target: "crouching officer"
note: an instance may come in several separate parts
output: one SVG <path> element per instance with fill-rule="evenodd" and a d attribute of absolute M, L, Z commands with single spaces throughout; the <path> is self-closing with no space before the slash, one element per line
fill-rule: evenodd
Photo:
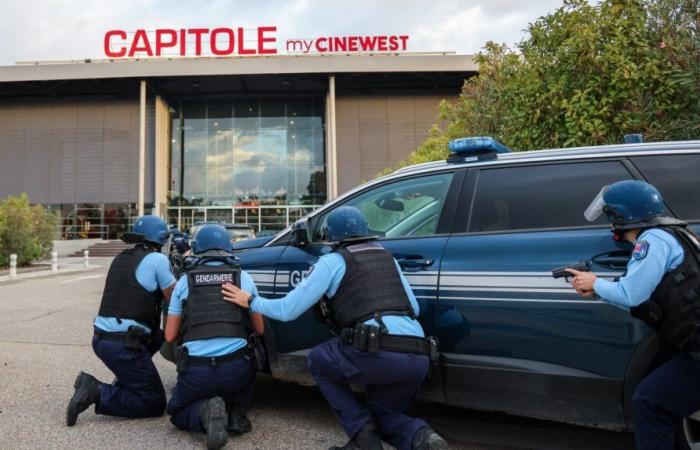
<path fill-rule="evenodd" d="M 341 422 L 350 440 L 345 446 L 333 449 L 382 449 L 381 438 L 398 449 L 447 449 L 447 443 L 422 420 L 408 417 L 405 413 L 425 378 L 429 367 L 429 354 L 435 341 L 425 339 L 423 330 L 417 319 L 419 306 L 411 289 L 391 254 L 370 238 L 366 221 L 361 212 L 354 207 L 341 207 L 329 214 L 325 228 L 326 240 L 338 242 L 336 250 L 321 257 L 300 284 L 284 298 L 271 300 L 253 295 L 230 284 L 224 285 L 224 297 L 231 302 L 277 320 L 292 321 L 320 300 L 321 311 L 325 310 L 339 336 L 315 347 L 308 356 L 308 366 L 322 393 Z M 368 395 L 367 407 L 353 394 L 348 383 L 366 386 Z"/>
<path fill-rule="evenodd" d="M 570 281 L 581 296 L 597 295 L 604 301 L 630 311 L 633 316 L 641 319 L 657 331 L 662 344 L 673 346 L 678 352 L 677 356 L 651 372 L 637 387 L 632 398 L 636 421 L 636 440 L 638 449 L 670 450 L 674 448 L 675 433 L 684 418 L 700 409 L 700 241 L 697 235 L 682 222 L 666 215 L 666 210 L 661 194 L 652 185 L 639 181 L 621 181 L 605 187 L 587 209 L 585 215 L 588 220 L 594 221 L 603 211 L 611 223 L 616 240 L 625 240 L 635 244 L 625 275 L 615 282 L 599 279 L 593 273 L 570 270 L 576 276 Z"/>
<path fill-rule="evenodd" d="M 167 407 L 172 423 L 182 430 L 206 433 L 207 449 L 221 448 L 227 441 L 227 431 L 242 433 L 252 430 L 246 414 L 252 399 L 253 383 L 256 371 L 249 346 L 249 337 L 263 334 L 264 324 L 262 317 L 223 300 L 220 288 L 225 281 L 254 293 L 258 291 L 249 273 L 241 271 L 232 253 L 232 245 L 228 231 L 222 225 L 205 225 L 198 231 L 192 246 L 194 256 L 175 288 L 169 307 L 165 331 L 166 342 L 172 343 L 180 338 L 183 342 L 176 352 L 178 379 Z"/>
<path fill-rule="evenodd" d="M 166 403 L 165 391 L 152 358 L 163 342 L 163 333 L 160 329 L 160 318 L 163 300 L 168 300 L 176 281 L 170 270 L 168 258 L 159 251 L 168 238 L 167 224 L 157 216 L 144 216 L 137 219 L 130 233 L 125 233 L 123 240 L 128 243 L 137 244 L 133 248 L 122 251 L 113 261 L 109 269 L 98 315 L 94 321 L 94 335 L 92 343 L 94 352 L 117 377 L 112 384 L 101 383 L 91 375 L 83 372 L 79 374 L 74 384 L 75 392 L 68 405 L 66 417 L 67 426 L 74 426 L 77 416 L 91 405 L 95 404 L 95 414 L 137 418 L 163 415 Z"/>

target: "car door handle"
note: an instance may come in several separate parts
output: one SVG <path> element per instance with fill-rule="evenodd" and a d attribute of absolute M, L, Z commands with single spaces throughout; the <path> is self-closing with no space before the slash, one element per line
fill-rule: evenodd
<path fill-rule="evenodd" d="M 415 268 L 426 268 L 432 266 L 436 260 L 428 258 L 424 259 L 416 258 L 418 259 L 408 258 L 403 258 L 398 260 L 399 265 L 404 269 Z"/>
<path fill-rule="evenodd" d="M 598 255 L 592 258 L 592 262 L 597 265 L 606 268 L 614 270 L 625 269 L 629 263 L 630 257 L 630 251 L 615 251 Z"/>

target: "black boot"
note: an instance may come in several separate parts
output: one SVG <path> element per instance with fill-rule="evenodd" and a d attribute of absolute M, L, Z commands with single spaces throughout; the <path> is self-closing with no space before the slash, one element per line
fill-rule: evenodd
<path fill-rule="evenodd" d="M 82 412 L 86 410 L 89 406 L 98 402 L 100 398 L 99 381 L 89 374 L 80 372 L 74 383 L 75 392 L 69 402 L 66 413 L 66 422 L 67 426 L 72 426 L 76 423 L 78 415 Z"/>
<path fill-rule="evenodd" d="M 347 443 L 341 447 L 330 447 L 329 450 L 381 450 L 383 449 L 381 440 L 373 423 L 368 423 Z"/>
<path fill-rule="evenodd" d="M 227 419 L 224 400 L 220 397 L 215 397 L 206 401 L 201 408 L 199 412 L 200 418 L 205 429 L 206 433 L 206 444 L 208 450 L 218 449 L 222 447 L 226 444 L 228 437 L 226 426 Z"/>
<path fill-rule="evenodd" d="M 427 426 L 419 429 L 415 434 L 412 441 L 412 450 L 447 450 L 448 446 L 447 442 L 429 426 Z"/>
<path fill-rule="evenodd" d="M 245 412 L 246 411 L 237 411 L 231 410 L 228 414 L 228 420 L 227 431 L 240 434 L 247 433 L 252 430 L 252 425 Z"/>

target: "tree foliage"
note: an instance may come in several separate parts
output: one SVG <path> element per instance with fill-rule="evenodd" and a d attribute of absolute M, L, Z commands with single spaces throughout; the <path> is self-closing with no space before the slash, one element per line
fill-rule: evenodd
<path fill-rule="evenodd" d="M 401 166 L 446 158 L 448 139 L 466 136 L 490 135 L 516 150 L 528 150 L 619 143 L 626 133 L 642 133 L 647 141 L 680 140 L 700 137 L 700 0 L 605 0 L 593 6 L 584 0 L 565 0 L 564 6 L 528 25 L 526 38 L 512 49 L 506 45 L 489 42 L 477 56 L 480 74 L 467 80 L 457 101 L 452 103 L 444 101 L 439 105 L 439 119 L 442 124 L 433 126 L 426 141 L 403 162 Z"/>
<path fill-rule="evenodd" d="M 52 248 L 52 242 L 55 225 L 55 217 L 41 205 L 32 206 L 25 193 L 18 197 L 8 197 L 0 203 L 0 266 L 5 266 L 9 264 L 9 255 L 13 253 L 18 255 L 18 265 L 23 265 L 40 258 L 48 256 Z"/>

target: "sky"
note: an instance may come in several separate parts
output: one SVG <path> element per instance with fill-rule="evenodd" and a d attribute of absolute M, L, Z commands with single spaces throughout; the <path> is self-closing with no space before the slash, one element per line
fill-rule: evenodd
<path fill-rule="evenodd" d="M 409 35 L 408 52 L 453 51 L 459 54 L 476 54 L 488 40 L 513 44 L 524 38 L 527 24 L 562 5 L 562 0 L 539 0 L 533 1 L 511 0 L 397 0 L 371 1 L 349 0 L 267 0 L 249 1 L 227 0 L 95 0 L 91 1 L 71 0 L 0 0 L 0 65 L 11 65 L 18 61 L 36 61 L 104 58 L 103 41 L 105 32 L 111 29 L 128 30 L 166 28 L 196 28 L 277 26 L 278 50 L 284 54 L 284 40 L 294 38 L 312 39 L 320 36 L 369 35 Z"/>

